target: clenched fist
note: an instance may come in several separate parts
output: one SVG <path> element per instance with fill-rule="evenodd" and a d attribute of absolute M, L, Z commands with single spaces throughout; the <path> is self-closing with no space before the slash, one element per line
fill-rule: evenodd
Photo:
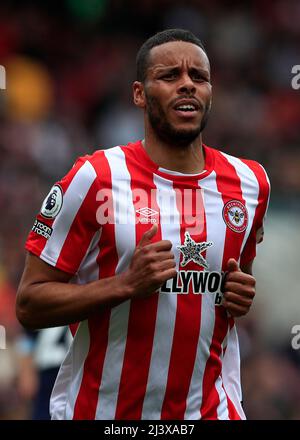
<path fill-rule="evenodd" d="M 228 260 L 227 267 L 228 272 L 225 277 L 223 300 L 222 303 L 232 317 L 238 317 L 247 314 L 252 304 L 255 293 L 256 280 L 252 275 L 242 272 L 236 260 L 232 258 Z"/>
<path fill-rule="evenodd" d="M 167 280 L 176 276 L 176 265 L 173 252 L 171 252 L 172 244 L 169 240 L 163 240 L 153 243 L 151 241 L 156 234 L 158 230 L 157 224 L 154 224 L 142 237 L 134 252 L 129 269 L 124 273 L 123 280 L 131 290 L 131 297 L 146 297 L 158 290 Z"/>

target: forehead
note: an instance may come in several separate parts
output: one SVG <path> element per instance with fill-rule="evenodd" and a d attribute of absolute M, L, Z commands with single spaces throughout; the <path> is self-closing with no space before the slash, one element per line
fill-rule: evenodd
<path fill-rule="evenodd" d="M 203 50 L 198 46 L 190 42 L 176 41 L 162 44 L 151 49 L 149 59 L 149 63 L 148 68 L 152 70 L 156 68 L 183 65 L 181 64 L 186 64 L 189 66 L 193 66 L 208 70 L 210 69 L 209 62 L 207 56 Z"/>

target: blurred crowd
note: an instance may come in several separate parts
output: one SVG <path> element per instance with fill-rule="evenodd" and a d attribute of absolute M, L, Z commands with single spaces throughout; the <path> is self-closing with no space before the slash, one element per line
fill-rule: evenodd
<path fill-rule="evenodd" d="M 241 2 L 237 0 L 184 0 L 103 0 L 23 1 L 3 0 L 0 4 L 0 64 L 6 68 L 7 88 L 0 92 L 0 325 L 5 326 L 7 350 L 0 350 L 0 418 L 29 418 L 33 392 L 23 392 L 18 379 L 21 362 L 18 342 L 23 333 L 15 318 L 14 310 L 15 292 L 24 264 L 24 241 L 43 199 L 54 182 L 68 171 L 77 157 L 101 149 L 143 138 L 143 121 L 141 113 L 133 106 L 131 84 L 135 79 L 135 54 L 144 40 L 158 30 L 177 27 L 190 29 L 203 41 L 211 62 L 213 90 L 213 108 L 204 136 L 205 143 L 235 155 L 260 161 L 268 171 L 272 185 L 272 206 L 297 210 L 300 193 L 300 91 L 292 88 L 292 67 L 300 63 L 300 2 L 296 0 L 261 0 Z M 300 355 L 284 346 L 271 348 L 259 337 L 255 314 L 241 322 L 245 408 L 249 418 L 300 419 Z"/>

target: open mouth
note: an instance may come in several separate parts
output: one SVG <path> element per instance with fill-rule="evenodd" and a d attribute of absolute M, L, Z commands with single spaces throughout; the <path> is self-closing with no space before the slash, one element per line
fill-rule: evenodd
<path fill-rule="evenodd" d="M 174 109 L 178 116 L 180 116 L 186 118 L 190 118 L 196 116 L 199 110 L 199 105 L 198 105 L 195 103 L 190 103 L 178 102 L 174 107 Z"/>
<path fill-rule="evenodd" d="M 197 110 L 195 106 L 190 104 L 180 104 L 175 107 L 175 111 L 176 110 L 187 112 L 192 112 Z"/>

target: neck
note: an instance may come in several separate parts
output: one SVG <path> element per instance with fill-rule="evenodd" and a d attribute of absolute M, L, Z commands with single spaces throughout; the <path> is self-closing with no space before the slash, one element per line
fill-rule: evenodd
<path fill-rule="evenodd" d="M 202 144 L 202 138 L 201 134 L 192 142 L 188 145 L 180 146 L 168 143 L 160 139 L 152 132 L 152 133 L 146 130 L 145 138 L 142 142 L 145 149 L 150 158 L 154 162 L 160 167 L 188 174 L 194 174 L 201 173 L 204 169 L 205 162 Z"/>

